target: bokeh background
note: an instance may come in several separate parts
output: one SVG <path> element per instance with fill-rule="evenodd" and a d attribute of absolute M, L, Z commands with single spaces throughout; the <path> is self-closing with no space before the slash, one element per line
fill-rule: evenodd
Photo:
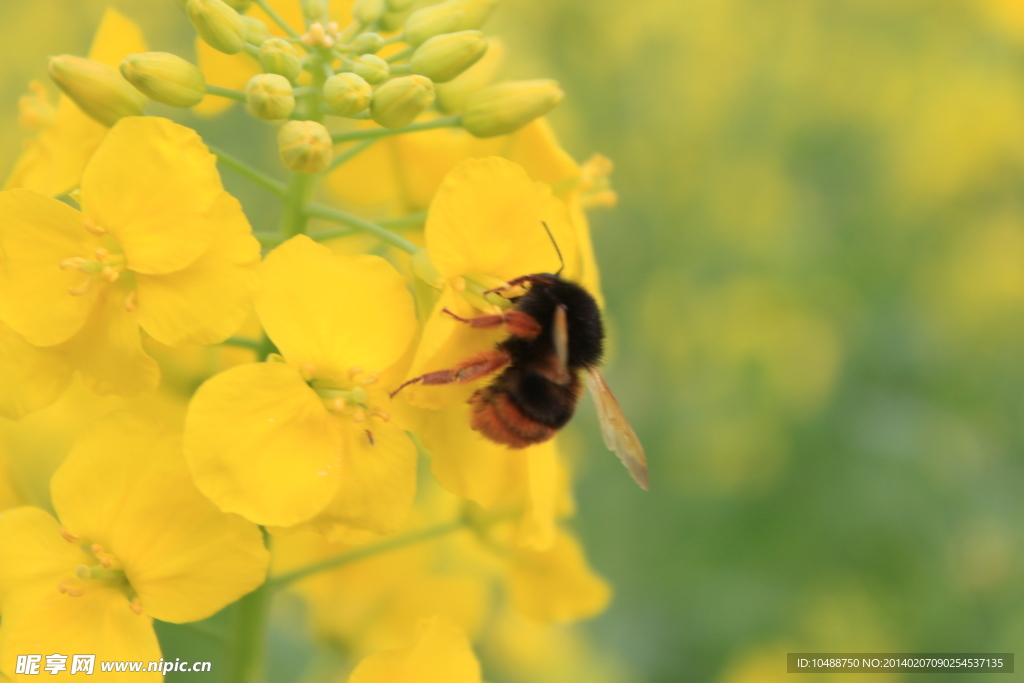
<path fill-rule="evenodd" d="M 596 568 L 616 585 L 611 610 L 586 626 L 609 681 L 758 683 L 785 680 L 786 651 L 1007 652 L 1024 642 L 1022 559 L 1024 486 L 1024 4 L 1017 0 L 503 0 L 487 28 L 509 46 L 508 77 L 557 77 L 569 96 L 551 118 L 565 146 L 580 160 L 597 150 L 613 159 L 620 206 L 591 215 L 614 340 L 607 374 L 647 448 L 653 484 L 650 494 L 639 492 L 600 443 L 597 425 L 585 408 L 567 435 L 579 474 L 576 524 Z M 0 172 L 7 174 L 27 133 L 17 127 L 17 100 L 30 78 L 45 78 L 46 54 L 84 53 L 106 2 L 99 0 L 0 0 Z M 152 48 L 190 54 L 192 33 L 172 0 L 109 0 L 143 27 Z M 258 123 L 239 114 L 190 124 L 223 140 L 247 140 Z M 241 197 L 256 229 L 272 229 L 274 207 L 226 172 L 227 188 Z M 284 653 L 301 659 L 304 645 L 286 628 L 275 634 Z M 275 154 L 268 136 L 267 148 L 244 148 L 248 160 L 271 164 Z M 972 681 L 978 676 L 931 674 L 929 681 Z"/>

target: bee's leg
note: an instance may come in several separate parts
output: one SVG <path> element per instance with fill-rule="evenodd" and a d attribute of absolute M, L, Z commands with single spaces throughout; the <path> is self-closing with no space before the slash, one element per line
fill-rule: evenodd
<path fill-rule="evenodd" d="M 532 316 L 514 309 L 501 314 L 485 315 L 467 319 L 459 316 L 444 307 L 443 311 L 457 320 L 478 329 L 490 329 L 505 324 L 510 334 L 529 340 L 535 339 L 542 330 L 540 325 Z"/>
<path fill-rule="evenodd" d="M 393 397 L 406 386 L 419 382 L 425 385 L 439 385 L 469 382 L 491 373 L 507 365 L 512 360 L 504 350 L 494 349 L 465 360 L 453 368 L 431 372 L 406 381 L 389 395 Z"/>

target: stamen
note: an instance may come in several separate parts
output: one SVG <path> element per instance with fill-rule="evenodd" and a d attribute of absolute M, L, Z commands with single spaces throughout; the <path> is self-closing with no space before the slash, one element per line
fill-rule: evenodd
<path fill-rule="evenodd" d="M 143 615 L 143 608 L 138 598 L 137 597 L 132 599 L 130 603 L 130 609 L 137 615 Z"/>
<path fill-rule="evenodd" d="M 90 277 L 77 287 L 68 287 L 68 293 L 74 296 L 80 296 L 89 292 L 93 286 L 94 278 Z"/>
<path fill-rule="evenodd" d="M 316 373 L 316 366 L 310 363 L 303 363 L 299 369 L 300 375 L 305 381 L 309 382 L 315 377 Z"/>
<path fill-rule="evenodd" d="M 363 368 L 360 366 L 355 366 L 350 369 L 348 373 L 350 379 L 354 380 L 357 375 L 363 373 Z"/>
<path fill-rule="evenodd" d="M 95 248 L 95 255 L 98 261 L 102 263 L 106 263 L 111 253 L 106 249 L 102 247 Z"/>
<path fill-rule="evenodd" d="M 371 373 L 366 373 L 366 377 L 362 379 L 358 380 L 359 384 L 366 386 L 372 385 L 377 382 L 379 377 L 378 373 L 374 372 L 369 372 Z"/>
<path fill-rule="evenodd" d="M 108 266 L 101 271 L 102 277 L 108 282 L 112 283 L 119 279 L 120 275 L 120 271 L 114 269 Z"/>
<path fill-rule="evenodd" d="M 126 311 L 133 312 L 138 309 L 138 303 L 137 290 L 131 290 L 125 297 L 123 304 Z"/>
<path fill-rule="evenodd" d="M 90 218 L 86 217 L 83 222 L 83 226 L 85 230 L 96 236 L 102 236 L 107 234 L 107 230 L 104 228 L 94 223 Z"/>
<path fill-rule="evenodd" d="M 371 411 L 370 415 L 381 419 L 385 421 L 390 421 L 390 415 L 388 412 L 376 407 L 374 407 Z"/>
<path fill-rule="evenodd" d="M 366 413 L 363 408 L 359 407 L 353 412 L 352 417 L 353 421 L 357 423 L 361 423 L 365 421 L 366 417 Z"/>
<path fill-rule="evenodd" d="M 99 555 L 104 553 L 105 551 L 102 545 L 97 543 L 93 543 L 90 548 L 91 552 L 95 555 Z"/>
<path fill-rule="evenodd" d="M 343 398 L 339 397 L 330 400 L 327 405 L 329 410 L 334 413 L 341 415 L 345 413 L 347 407 L 346 402 Z"/>
<path fill-rule="evenodd" d="M 81 540 L 81 537 L 77 535 L 72 533 L 67 527 L 63 526 L 60 529 L 60 534 L 67 542 L 71 543 L 75 543 Z"/>
<path fill-rule="evenodd" d="M 366 429 L 365 432 L 368 438 L 369 442 L 371 446 L 375 446 L 375 442 L 373 434 L 370 430 Z"/>
<path fill-rule="evenodd" d="M 75 269 L 81 270 L 83 266 L 87 263 L 87 260 L 81 257 L 73 257 L 64 259 L 60 263 L 60 267 L 62 270 Z"/>

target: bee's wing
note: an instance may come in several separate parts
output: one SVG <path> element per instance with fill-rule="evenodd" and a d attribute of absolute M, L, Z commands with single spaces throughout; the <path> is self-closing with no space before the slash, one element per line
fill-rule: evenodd
<path fill-rule="evenodd" d="M 568 371 L 568 362 L 569 358 L 568 343 L 567 307 L 564 305 L 559 305 L 555 308 L 553 323 L 553 341 L 558 362 L 556 373 L 559 382 L 563 384 L 568 384 L 571 378 Z"/>
<path fill-rule="evenodd" d="M 607 447 L 618 456 L 639 486 L 646 491 L 649 487 L 648 471 L 643 447 L 624 415 L 621 408 L 609 389 L 603 377 L 597 369 L 590 369 L 588 375 L 588 385 L 596 405 L 604 441 Z"/>

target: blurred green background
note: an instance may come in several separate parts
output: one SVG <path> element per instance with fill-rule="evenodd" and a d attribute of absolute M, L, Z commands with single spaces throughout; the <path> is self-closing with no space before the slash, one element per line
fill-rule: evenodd
<path fill-rule="evenodd" d="M 784 680 L 786 651 L 1007 652 L 1023 642 L 1024 405 L 1024 6 L 1017 0 L 504 0 L 487 28 L 509 44 L 508 77 L 557 77 L 569 96 L 551 118 L 566 147 L 580 160 L 597 150 L 613 159 L 620 206 L 591 214 L 614 342 L 607 375 L 648 450 L 653 491 L 639 493 L 604 446 L 586 408 L 569 433 L 578 446 L 578 527 L 594 564 L 617 588 L 612 609 L 586 627 L 600 650 L 619 662 L 628 681 L 753 683 Z M 9 169 L 26 134 L 16 127 L 16 101 L 30 78 L 44 78 L 47 53 L 83 53 L 105 4 L 97 0 L 0 0 L 0 169 Z M 190 52 L 191 31 L 172 0 L 110 2 L 141 24 L 153 49 Z M 254 162 L 271 164 L 275 151 L 242 145 L 256 123 L 236 113 L 214 121 L 187 120 Z M 272 228 L 274 207 L 227 173 L 227 188 L 241 197 L 257 230 Z M 928 681 L 970 681 L 981 676 L 929 674 Z"/>

